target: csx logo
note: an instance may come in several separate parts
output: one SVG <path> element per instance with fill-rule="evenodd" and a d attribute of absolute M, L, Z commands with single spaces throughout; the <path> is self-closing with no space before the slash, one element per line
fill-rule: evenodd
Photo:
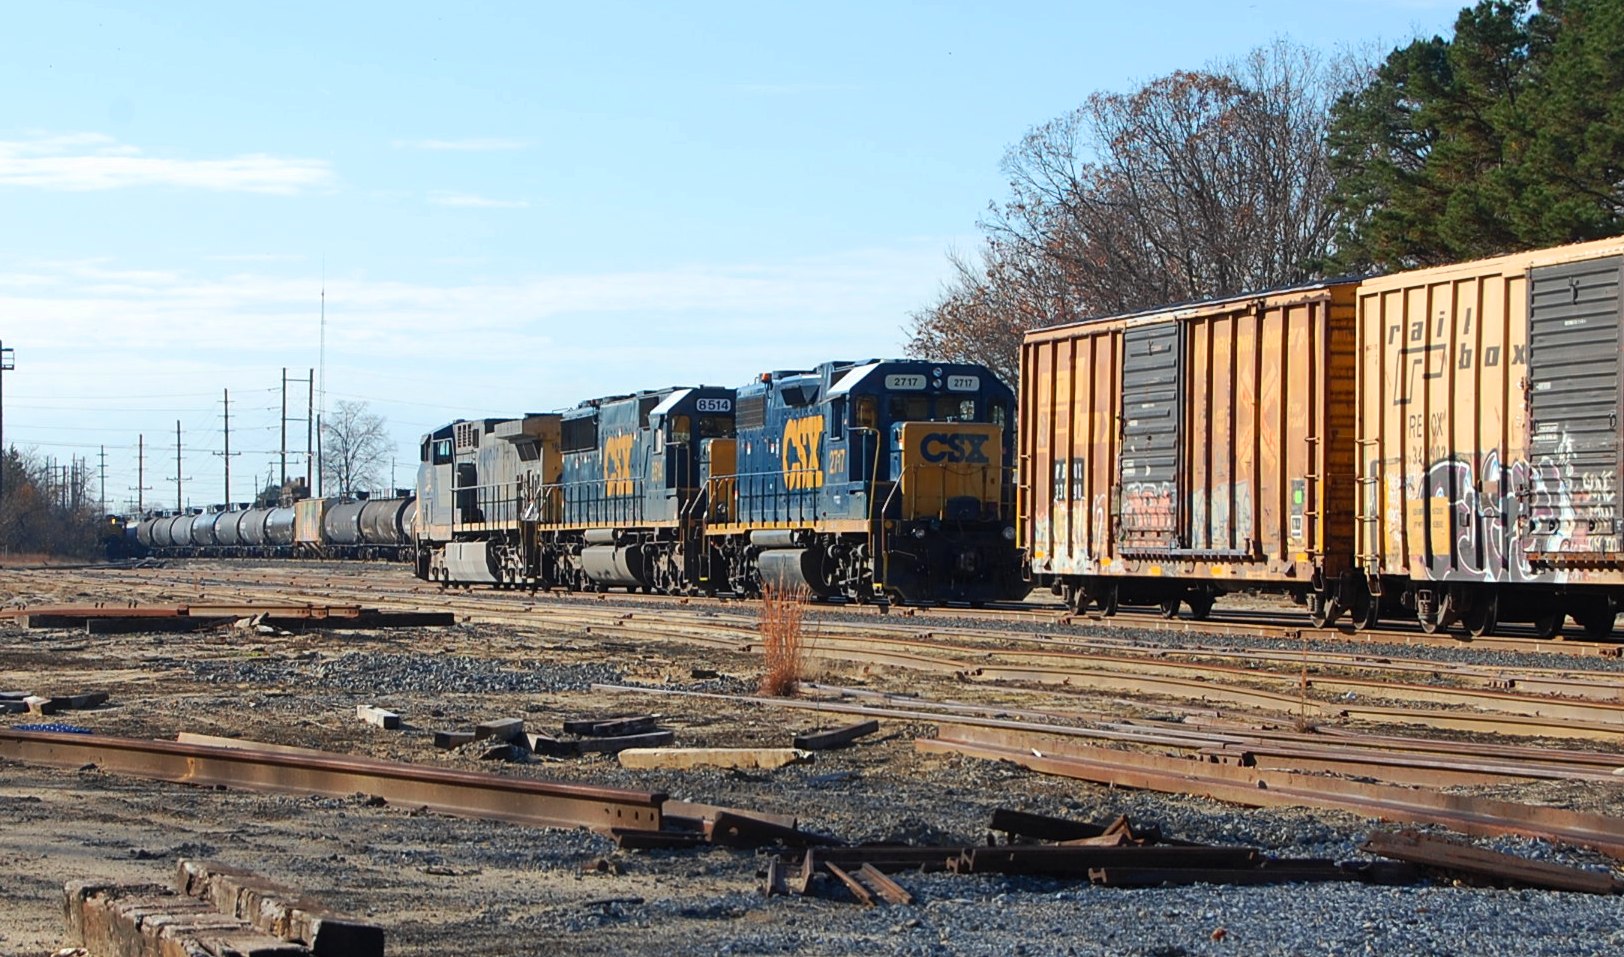
<path fill-rule="evenodd" d="M 921 457 L 928 463 L 950 463 L 987 464 L 991 461 L 982 449 L 991 436 L 983 434 L 961 433 L 928 433 L 920 443 Z"/>
<path fill-rule="evenodd" d="M 782 462 L 784 481 L 787 488 L 793 490 L 807 490 L 823 486 L 823 474 L 820 464 L 820 444 L 823 431 L 823 416 L 807 416 L 786 421 L 782 446 Z"/>
<path fill-rule="evenodd" d="M 626 434 L 607 438 L 604 443 L 603 460 L 605 484 L 605 496 L 628 496 L 634 494 L 634 485 L 632 471 L 632 452 L 634 435 Z"/>

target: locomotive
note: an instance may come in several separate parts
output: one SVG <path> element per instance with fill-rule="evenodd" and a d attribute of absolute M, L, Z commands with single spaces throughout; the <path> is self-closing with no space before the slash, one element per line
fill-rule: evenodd
<path fill-rule="evenodd" d="M 1014 396 L 990 371 L 978 365 L 902 360 L 824 363 L 813 369 L 764 373 L 741 388 L 681 387 L 589 400 L 566 412 L 451 423 L 423 438 L 419 476 L 418 576 L 445 584 L 487 583 L 505 587 L 640 590 L 679 594 L 758 594 L 766 583 L 798 587 L 819 598 L 923 602 L 982 602 L 1023 596 L 1027 589 L 1016 549 L 1011 469 Z"/>

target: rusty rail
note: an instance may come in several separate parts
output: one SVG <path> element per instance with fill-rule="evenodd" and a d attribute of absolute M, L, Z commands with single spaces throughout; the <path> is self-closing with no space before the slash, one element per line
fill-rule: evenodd
<path fill-rule="evenodd" d="M 75 768 L 91 763 L 109 772 L 172 782 L 285 793 L 348 796 L 358 792 L 379 796 L 393 804 L 426 808 L 448 814 L 536 826 L 660 830 L 664 794 L 556 783 L 498 775 L 421 767 L 408 764 L 338 755 L 269 752 L 239 748 L 95 735 L 0 731 L 0 756 L 30 764 Z"/>
<path fill-rule="evenodd" d="M 1198 794 L 1247 806 L 1280 806 L 1333 808 L 1387 820 L 1439 824 L 1471 835 L 1521 835 L 1593 848 L 1624 860 L 1624 820 L 1614 817 L 1419 789 L 1287 772 L 1202 763 L 1193 760 L 1054 741 L 1046 736 L 1040 743 L 1020 732 L 962 725 L 944 738 L 916 740 L 917 749 L 926 753 L 949 753 L 1019 764 L 1035 771 L 1101 783 L 1174 793 Z"/>

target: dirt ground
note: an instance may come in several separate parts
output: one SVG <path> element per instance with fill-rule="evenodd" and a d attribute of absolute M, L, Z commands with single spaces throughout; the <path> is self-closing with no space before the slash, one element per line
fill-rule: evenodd
<path fill-rule="evenodd" d="M 833 888 L 811 898 L 763 898 L 758 887 L 765 856 L 738 850 L 623 852 L 595 834 L 451 818 L 355 797 L 314 798 L 190 787 L 110 775 L 95 768 L 61 770 L 0 764 L 0 954 L 45 955 L 64 943 L 60 899 L 65 880 L 168 880 L 179 857 L 208 857 L 249 868 L 386 927 L 390 954 L 850 953 L 1299 953 L 1282 936 L 1298 930 L 1264 889 L 1126 893 L 1041 881 L 941 876 L 901 878 L 921 898 L 915 907 L 862 909 Z M 593 693 L 593 681 L 621 681 L 699 689 L 750 691 L 760 664 L 750 656 L 674 642 L 617 639 L 549 625 L 544 607 L 531 626 L 470 625 L 386 631 L 97 636 L 0 624 L 0 686 L 43 694 L 107 691 L 106 706 L 48 718 L 107 734 L 171 739 L 181 731 L 226 735 L 432 765 L 667 792 L 671 797 L 797 815 L 803 826 L 853 841 L 978 842 L 993 808 L 1007 806 L 1093 821 L 1124 813 L 1190 839 L 1251 843 L 1285 854 L 1347 856 L 1369 824 L 1347 815 L 1236 809 L 1205 800 L 1116 791 L 978 761 L 916 754 L 913 741 L 931 726 L 885 721 L 880 734 L 806 764 L 770 772 L 626 771 L 610 757 L 481 761 L 478 747 L 437 751 L 429 732 L 501 717 L 523 717 L 530 728 L 557 732 L 564 717 L 657 712 L 682 746 L 786 746 L 794 733 L 841 723 L 835 716 L 707 700 Z M 819 676 L 832 683 L 963 700 L 999 694 L 918 673 L 833 669 Z M 119 599 L 90 570 L 0 583 L 5 602 Z M 1340 886 L 1322 892 L 1330 925 L 1320 943 L 1355 946 L 1373 931 L 1338 924 Z M 374 704 L 401 713 L 407 727 L 387 732 L 355 719 L 357 704 Z M 153 589 L 185 590 L 185 573 L 152 570 Z M 1367 906 L 1404 911 L 1418 902 L 1382 899 Z M 1119 939 L 1099 930 L 1124 921 L 1136 929 Z M 40 720 L 11 714 L 0 725 L 13 727 Z M 1293 901 L 1321 891 L 1292 888 Z"/>

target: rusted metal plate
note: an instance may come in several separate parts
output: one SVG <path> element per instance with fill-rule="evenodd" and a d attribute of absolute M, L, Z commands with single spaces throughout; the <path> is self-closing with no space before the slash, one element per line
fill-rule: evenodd
<path fill-rule="evenodd" d="M 290 793 L 347 796 L 358 792 L 381 797 L 393 804 L 425 808 L 449 814 L 540 826 L 568 827 L 660 829 L 663 794 L 565 784 L 332 755 L 291 754 L 110 736 L 0 731 L 0 756 L 28 763 L 77 768 L 90 763 L 110 772 L 175 782 Z"/>

